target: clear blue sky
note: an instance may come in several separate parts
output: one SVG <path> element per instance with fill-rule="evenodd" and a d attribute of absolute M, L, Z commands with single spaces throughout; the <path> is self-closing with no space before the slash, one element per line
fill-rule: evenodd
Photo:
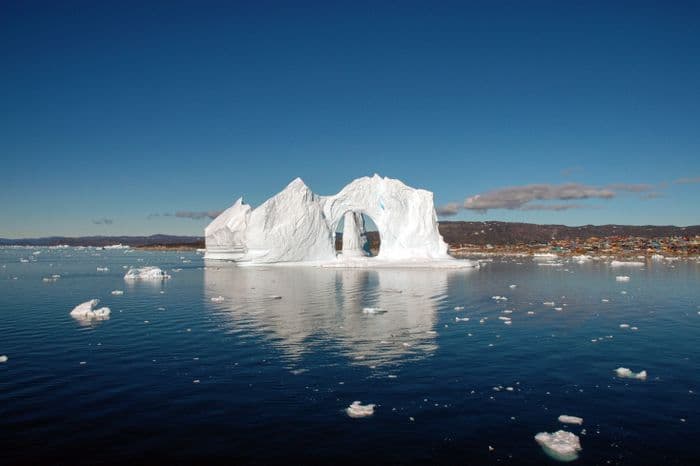
<path fill-rule="evenodd" d="M 105 234 L 200 234 L 207 221 L 162 214 L 222 210 L 241 195 L 256 206 L 299 175 L 318 194 L 332 194 L 354 178 L 377 172 L 435 192 L 436 204 L 459 203 L 474 195 L 537 184 L 555 185 L 553 196 L 509 208 L 459 209 L 453 219 L 564 223 L 699 224 L 700 214 L 700 2 L 497 2 L 218 2 L 8 2 L 0 2 L 0 237 Z M 565 182 L 614 193 L 604 198 L 559 199 L 556 188 Z"/>

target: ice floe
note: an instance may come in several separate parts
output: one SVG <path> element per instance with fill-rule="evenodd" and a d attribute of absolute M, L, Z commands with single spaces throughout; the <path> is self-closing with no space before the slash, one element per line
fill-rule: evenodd
<path fill-rule="evenodd" d="M 0 363 L 4 363 L 8 361 L 8 356 L 4 355 L 0 355 Z"/>
<path fill-rule="evenodd" d="M 162 280 L 171 278 L 171 276 L 167 274 L 162 270 L 158 267 L 154 266 L 146 266 L 148 267 L 136 268 L 130 268 L 123 278 L 126 280 L 132 281 L 139 280 Z"/>
<path fill-rule="evenodd" d="M 354 418 L 358 418 L 367 417 L 373 415 L 374 413 L 375 404 L 362 405 L 360 401 L 354 401 L 350 406 L 346 408 L 346 412 L 349 417 Z"/>
<path fill-rule="evenodd" d="M 647 373 L 645 369 L 637 373 L 634 372 L 628 368 L 620 367 L 615 369 L 616 375 L 620 378 L 626 378 L 642 380 L 647 380 Z"/>
<path fill-rule="evenodd" d="M 571 424 L 581 425 L 583 423 L 583 419 L 579 417 L 575 416 L 572 416 L 563 414 L 558 417 L 558 421 L 562 423 Z"/>
<path fill-rule="evenodd" d="M 535 435 L 536 442 L 542 447 L 544 452 L 553 459 L 566 462 L 574 460 L 578 458 L 578 454 L 582 449 L 578 436 L 570 432 L 560 430 L 554 433 L 541 432 Z"/>
<path fill-rule="evenodd" d="M 644 262 L 636 261 L 623 261 L 613 260 L 610 264 L 611 267 L 641 267 L 645 265 L 645 263 Z"/>
<path fill-rule="evenodd" d="M 616 276 L 616 281 L 621 282 L 628 282 L 630 281 L 630 277 L 628 276 Z"/>
<path fill-rule="evenodd" d="M 111 293 L 111 294 L 116 296 L 125 294 L 124 293 L 124 291 L 120 290 L 113 290 Z"/>
<path fill-rule="evenodd" d="M 99 299 L 93 299 L 77 305 L 69 314 L 74 318 L 82 321 L 99 320 L 108 320 L 111 312 L 109 307 L 96 308 L 100 301 Z"/>
<path fill-rule="evenodd" d="M 109 270 L 109 268 L 107 267 L 96 267 L 96 271 L 101 272 L 108 272 Z"/>
<path fill-rule="evenodd" d="M 212 302 L 220 303 L 225 301 L 225 298 L 222 296 L 215 296 L 210 298 Z"/>
<path fill-rule="evenodd" d="M 379 314 L 386 313 L 387 311 L 381 308 L 373 307 L 364 307 L 362 311 L 365 314 Z"/>

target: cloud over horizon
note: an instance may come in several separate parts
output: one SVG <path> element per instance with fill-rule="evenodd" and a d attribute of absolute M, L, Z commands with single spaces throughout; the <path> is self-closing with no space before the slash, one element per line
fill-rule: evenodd
<path fill-rule="evenodd" d="M 579 183 L 565 183 L 563 184 L 533 184 L 501 188 L 472 196 L 466 198 L 463 203 L 452 202 L 436 208 L 438 215 L 443 217 L 456 216 L 462 209 L 485 213 L 489 210 L 496 209 L 531 211 L 561 211 L 579 209 L 593 208 L 593 206 L 565 202 L 551 203 L 546 201 L 567 201 L 591 199 L 612 199 L 620 192 L 639 193 L 641 198 L 648 199 L 659 197 L 660 193 L 654 191 L 655 185 L 643 183 L 616 183 L 601 187 L 592 186 Z"/>
<path fill-rule="evenodd" d="M 170 217 L 185 218 L 197 220 L 208 218 L 209 219 L 213 219 L 217 217 L 222 211 L 178 211 L 174 213 L 153 213 L 148 215 L 147 217 L 149 220 L 155 217 Z"/>
<path fill-rule="evenodd" d="M 93 219 L 92 222 L 93 224 L 98 225 L 110 225 L 114 223 L 113 219 L 107 218 L 101 218 L 99 219 Z"/>
<path fill-rule="evenodd" d="M 563 201 L 587 199 L 591 198 L 610 199 L 616 195 L 612 189 L 604 188 L 599 188 L 578 183 L 568 183 L 560 185 L 542 184 L 535 184 L 498 189 L 466 198 L 463 205 L 464 209 L 477 211 L 484 213 L 491 209 L 523 210 L 566 210 L 560 206 L 554 209 L 548 204 L 528 204 L 533 201 L 545 201 L 556 200 Z"/>

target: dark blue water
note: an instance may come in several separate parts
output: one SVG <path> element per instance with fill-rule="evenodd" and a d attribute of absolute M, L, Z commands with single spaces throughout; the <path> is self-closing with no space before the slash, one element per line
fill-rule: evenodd
<path fill-rule="evenodd" d="M 336 270 L 290 267 L 237 268 L 204 262 L 198 254 L 84 249 L 0 249 L 0 354 L 10 358 L 0 365 L 0 464 L 211 463 L 308 464 L 361 462 L 391 464 L 554 464 L 534 440 L 535 433 L 564 429 L 579 435 L 583 449 L 574 464 L 692 464 L 700 457 L 700 265 L 696 262 L 651 262 L 641 269 L 612 268 L 604 262 L 541 267 L 527 259 L 497 259 L 478 270 Z M 124 283 L 125 266 L 159 265 L 173 276 L 162 283 Z M 72 307 L 94 297 L 113 310 L 109 320 L 82 322 L 69 317 Z M 378 405 L 372 417 L 351 420 L 343 410 L 355 400 Z M 649 372 L 646 381 L 616 378 L 614 369 L 621 366 Z M 584 417 L 583 426 L 559 424 L 560 413 Z M 363 314 L 364 307 L 381 308 L 386 313 Z M 630 275 L 630 282 L 616 282 L 615 275 Z M 62 275 L 54 282 L 41 281 L 53 274 Z M 508 326 L 498 316 L 512 318 Z"/>

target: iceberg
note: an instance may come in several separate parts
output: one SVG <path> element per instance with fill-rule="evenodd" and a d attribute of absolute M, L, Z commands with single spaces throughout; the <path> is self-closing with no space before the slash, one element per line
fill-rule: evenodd
<path fill-rule="evenodd" d="M 580 425 L 583 423 L 583 419 L 579 417 L 575 416 L 572 416 L 563 414 L 558 417 L 558 421 L 562 423 L 564 423 Z"/>
<path fill-rule="evenodd" d="M 99 299 L 93 299 L 77 305 L 70 313 L 71 317 L 81 321 L 102 320 L 108 320 L 111 312 L 108 307 L 96 308 L 100 301 Z"/>
<path fill-rule="evenodd" d="M 637 373 L 633 372 L 628 368 L 620 367 L 615 370 L 616 374 L 620 378 L 626 378 L 642 380 L 646 380 L 647 376 L 646 370 L 643 370 Z"/>
<path fill-rule="evenodd" d="M 374 410 L 375 404 L 362 405 L 360 401 L 355 401 L 345 410 L 348 416 L 352 418 L 359 418 L 366 417 L 370 416 L 374 414 Z"/>
<path fill-rule="evenodd" d="M 613 260 L 610 264 L 611 267 L 641 267 L 645 265 L 645 263 L 644 262 L 636 261 L 623 261 Z"/>
<path fill-rule="evenodd" d="M 8 361 L 8 356 L 4 355 L 0 355 L 0 363 L 4 363 Z"/>
<path fill-rule="evenodd" d="M 171 278 L 171 276 L 167 274 L 162 270 L 158 267 L 152 266 L 146 266 L 148 267 L 136 268 L 130 268 L 125 275 L 124 279 L 128 281 L 132 281 L 143 280 L 148 281 L 163 280 Z"/>
<path fill-rule="evenodd" d="M 282 191 L 254 209 L 240 198 L 211 222 L 205 229 L 205 259 L 233 261 L 242 264 L 304 263 L 326 266 L 362 267 L 376 265 L 403 265 L 413 267 L 428 264 L 452 267 L 475 267 L 471 261 L 455 259 L 448 255 L 448 247 L 439 233 L 432 192 L 410 187 L 398 180 L 375 175 L 354 180 L 335 195 L 321 196 L 312 192 L 300 178 L 296 178 Z M 366 257 L 366 239 L 363 215 L 369 216 L 376 225 L 380 237 L 381 247 L 376 257 Z M 336 231 L 342 220 L 344 224 L 342 251 L 337 255 L 335 248 Z"/>
<path fill-rule="evenodd" d="M 572 461 L 578 458 L 578 452 L 582 450 L 578 436 L 570 432 L 560 430 L 554 433 L 541 432 L 535 435 L 536 442 L 541 446 L 547 455 L 556 460 L 566 462 Z"/>

